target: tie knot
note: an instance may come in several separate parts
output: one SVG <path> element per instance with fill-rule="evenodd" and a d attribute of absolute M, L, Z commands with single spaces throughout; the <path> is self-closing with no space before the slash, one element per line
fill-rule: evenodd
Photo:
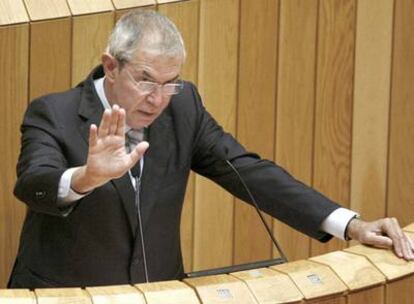
<path fill-rule="evenodd" d="M 130 129 L 126 134 L 127 139 L 129 144 L 136 146 L 138 143 L 142 141 L 144 137 L 144 133 L 142 129 Z"/>

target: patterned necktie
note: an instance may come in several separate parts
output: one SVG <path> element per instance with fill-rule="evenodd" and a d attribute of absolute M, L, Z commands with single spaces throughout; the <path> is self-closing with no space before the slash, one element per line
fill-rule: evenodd
<path fill-rule="evenodd" d="M 130 152 L 143 140 L 144 136 L 144 134 L 143 129 L 130 129 L 126 134 L 126 147 L 128 152 Z M 140 161 L 138 161 L 131 169 L 131 173 L 133 177 L 140 177 L 140 172 L 141 170 L 140 165 Z"/>

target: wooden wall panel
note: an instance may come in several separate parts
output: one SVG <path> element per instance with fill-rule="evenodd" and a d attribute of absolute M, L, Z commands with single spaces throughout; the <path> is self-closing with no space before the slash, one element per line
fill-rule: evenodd
<path fill-rule="evenodd" d="M 317 69 L 315 123 L 315 137 L 313 181 L 316 188 L 334 200 L 345 206 L 349 206 L 350 186 L 350 177 L 352 104 L 355 30 L 356 4 L 355 0 L 321 0 L 319 5 Z M 344 243 L 337 240 L 333 240 L 327 244 L 321 244 L 316 241 L 312 242 L 312 255 L 315 255 L 343 248 Z"/>
<path fill-rule="evenodd" d="M 29 28 L 28 24 L 9 27 L 0 27 L 0 74 L 2 78 L 0 82 L 0 101 L 2 110 L 0 113 L 0 133 L 2 140 L 0 147 L 0 154 L 2 157 L 0 164 L 0 212 L 0 286 L 5 288 L 16 255 L 21 227 L 25 212 L 24 204 L 20 203 L 14 198 L 13 193 L 14 184 L 16 179 L 15 168 L 20 147 L 20 136 L 19 129 L 23 115 L 27 105 L 28 91 Z"/>
<path fill-rule="evenodd" d="M 197 82 L 198 58 L 198 45 L 199 23 L 199 0 L 192 0 L 184 2 L 160 5 L 158 7 L 159 12 L 167 16 L 175 23 L 182 34 L 185 43 L 187 54 L 186 62 L 183 67 L 182 74 L 183 79 L 191 81 L 196 84 Z M 192 270 L 192 265 L 194 218 L 194 183 L 195 175 L 191 174 L 187 188 L 187 189 L 181 223 L 181 240 L 185 271 L 188 272 Z"/>
<path fill-rule="evenodd" d="M 412 35 L 414 28 L 414 1 L 396 1 L 395 10 L 394 33 L 391 107 L 389 165 L 388 188 L 388 205 L 387 214 L 390 216 L 396 216 L 403 226 L 413 221 L 414 215 L 414 203 L 413 199 L 414 183 L 414 118 L 414 88 L 413 84 L 414 74 L 414 40 Z"/>
<path fill-rule="evenodd" d="M 393 1 L 387 0 L 363 0 L 358 3 L 356 38 L 355 69 L 353 116 L 352 149 L 351 208 L 361 213 L 363 218 L 371 220 L 385 216 L 386 202 L 387 157 L 388 149 L 388 127 L 390 99 L 391 44 L 392 38 Z"/>
<path fill-rule="evenodd" d="M 29 99 L 32 100 L 35 98 L 48 93 L 69 89 L 71 84 L 71 19 L 66 18 L 62 19 L 52 20 L 32 23 L 30 27 L 30 60 Z"/>
<path fill-rule="evenodd" d="M 273 159 L 274 153 L 274 127 L 275 123 L 276 75 L 277 42 L 278 24 L 278 1 L 268 0 L 258 2 L 253 0 L 242 0 L 240 12 L 240 36 L 238 94 L 237 135 L 239 141 L 249 149 L 254 151 L 267 159 Z M 234 262 L 238 264 L 267 259 L 271 258 L 272 245 L 269 237 L 255 209 L 249 205 L 237 200 L 235 207 L 234 247 Z M 271 226 L 271 218 L 267 216 L 267 223 Z"/>
<path fill-rule="evenodd" d="M 72 44 L 72 75 L 71 84 L 74 86 L 87 77 L 92 68 L 99 64 L 101 62 L 100 58 L 106 47 L 109 35 L 114 25 L 114 15 L 113 11 L 108 13 L 105 13 L 73 17 L 73 31 L 72 35 L 73 39 Z"/>
<path fill-rule="evenodd" d="M 198 80 L 201 94 L 207 108 L 228 131 L 234 133 L 236 122 L 236 107 L 238 38 L 239 0 L 209 0 L 200 2 L 200 27 L 199 60 Z M 233 231 L 233 197 L 204 178 L 197 176 L 195 190 L 195 216 L 193 264 L 195 269 L 198 269 L 228 265 L 232 263 Z"/>
<path fill-rule="evenodd" d="M 313 119 L 315 98 L 314 98 L 316 46 L 317 16 L 318 0 L 307 1 L 297 0 L 282 0 L 281 5 L 280 38 L 278 64 L 278 78 L 277 83 L 278 91 L 276 139 L 276 159 L 278 164 L 285 168 L 298 179 L 311 186 L 313 147 Z M 290 260 L 297 260 L 309 257 L 310 243 L 309 238 L 302 234 L 283 224 L 275 222 L 274 231 L 281 243 L 283 249 Z"/>

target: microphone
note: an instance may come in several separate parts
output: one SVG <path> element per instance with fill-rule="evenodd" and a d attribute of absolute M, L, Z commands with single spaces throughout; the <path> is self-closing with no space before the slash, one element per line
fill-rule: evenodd
<path fill-rule="evenodd" d="M 222 274 L 232 272 L 248 270 L 257 268 L 266 267 L 274 265 L 286 263 L 288 260 L 281 247 L 271 231 L 262 214 L 255 198 L 252 194 L 249 188 L 242 177 L 238 171 L 231 162 L 231 157 L 229 157 L 228 152 L 229 152 L 228 148 L 222 145 L 218 144 L 213 149 L 213 153 L 225 162 L 232 170 L 235 173 L 249 197 L 254 207 L 262 222 L 266 229 L 267 233 L 280 254 L 279 258 L 244 264 L 236 265 L 232 266 L 213 269 L 199 271 L 187 273 L 187 276 L 191 278 L 194 277 Z"/>
<path fill-rule="evenodd" d="M 145 244 L 142 222 L 140 203 L 140 192 L 141 180 L 141 176 L 143 165 L 143 157 L 141 157 L 137 164 L 134 165 L 130 170 L 130 172 L 135 181 L 135 203 L 137 208 L 138 214 L 138 222 L 140 233 L 141 246 L 143 259 L 144 272 L 146 281 L 148 284 L 149 280 L 147 262 Z"/>

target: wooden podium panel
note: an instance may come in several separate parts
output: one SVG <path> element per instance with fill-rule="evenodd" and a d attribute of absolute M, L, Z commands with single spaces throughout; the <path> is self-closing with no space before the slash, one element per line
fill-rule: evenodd
<path fill-rule="evenodd" d="M 384 303 L 384 285 L 386 281 L 385 276 L 373 265 L 365 257 L 341 251 L 336 251 L 334 252 L 311 258 L 310 260 L 326 265 L 332 268 L 332 269 L 346 285 L 350 291 L 347 297 L 349 304 L 377 303 L 376 304 Z M 372 287 L 377 286 L 376 289 Z"/>
<path fill-rule="evenodd" d="M 36 299 L 33 292 L 26 289 L 2 289 L 4 290 L 0 290 L 0 303 L 3 304 L 36 304 Z"/>
<path fill-rule="evenodd" d="M 195 289 L 202 303 L 207 304 L 225 303 L 238 304 L 250 304 L 257 303 L 246 284 L 232 276 L 223 274 L 225 275 L 210 276 L 187 279 L 183 280 Z"/>
<path fill-rule="evenodd" d="M 409 225 L 404 228 L 405 231 L 414 233 L 414 223 L 413 223 Z"/>
<path fill-rule="evenodd" d="M 414 273 L 414 262 L 408 262 L 399 258 L 390 250 L 373 248 L 361 245 L 356 246 L 345 249 L 346 251 L 362 255 L 366 257 L 384 274 L 387 279 L 385 303 L 412 304 L 412 292 L 414 284 L 414 276 L 408 276 Z"/>
<path fill-rule="evenodd" d="M 35 289 L 35 293 L 37 298 L 37 304 L 64 304 L 68 303 L 73 304 L 92 304 L 92 302 L 86 291 L 79 288 L 46 288 L 42 289 Z"/>
<path fill-rule="evenodd" d="M 307 302 L 312 302 L 315 300 L 319 303 L 345 303 L 345 297 L 340 295 L 347 291 L 347 288 L 344 284 L 329 267 L 315 262 L 305 260 L 301 260 L 280 265 L 274 266 L 270 268 L 286 274 L 292 279 L 304 296 Z"/>
<path fill-rule="evenodd" d="M 289 277 L 288 275 L 265 268 L 251 270 L 232 273 L 231 274 L 246 283 L 258 302 L 258 303 L 263 304 L 290 303 L 300 303 L 303 298 L 303 296 L 296 286 Z"/>
<path fill-rule="evenodd" d="M 190 287 L 184 283 L 179 281 L 173 280 L 175 281 L 169 281 L 149 283 L 138 284 L 134 285 L 145 295 L 146 303 L 149 304 L 198 304 L 200 303 L 194 290 Z"/>
<path fill-rule="evenodd" d="M 88 287 L 86 290 L 89 294 L 92 300 L 93 304 L 108 304 L 112 303 L 133 304 L 146 304 L 143 294 L 138 291 L 137 289 L 132 286 L 128 285 L 118 285 L 116 286 Z"/>

